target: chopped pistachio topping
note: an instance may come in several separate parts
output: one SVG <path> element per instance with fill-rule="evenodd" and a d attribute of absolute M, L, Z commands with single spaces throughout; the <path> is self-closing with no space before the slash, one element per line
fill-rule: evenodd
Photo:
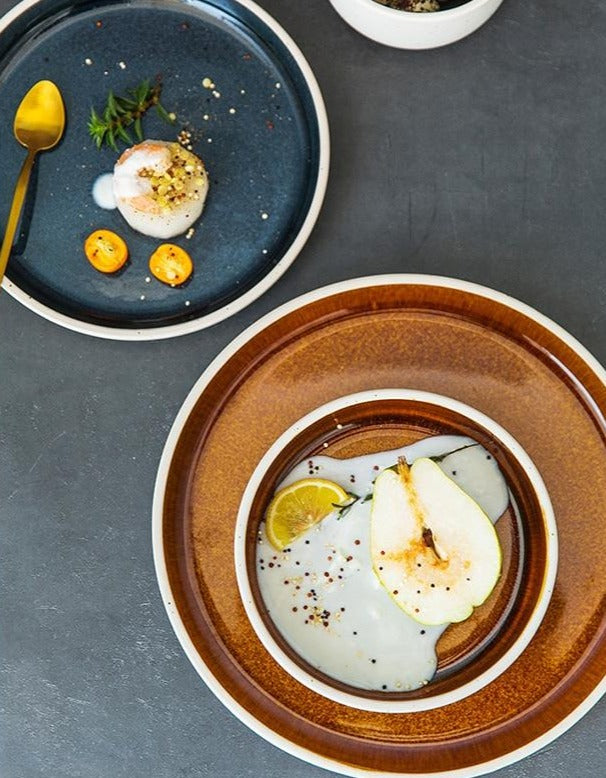
<path fill-rule="evenodd" d="M 161 208 L 170 209 L 179 205 L 188 200 L 196 200 L 200 198 L 199 191 L 205 184 L 207 174 L 201 162 L 197 156 L 177 143 L 171 143 L 170 147 L 171 161 L 169 166 L 163 173 L 151 168 L 142 168 L 137 172 L 140 177 L 149 179 L 152 191 L 151 196 Z"/>

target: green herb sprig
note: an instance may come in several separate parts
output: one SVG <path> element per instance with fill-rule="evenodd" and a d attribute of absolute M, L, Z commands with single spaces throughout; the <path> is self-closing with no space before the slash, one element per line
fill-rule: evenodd
<path fill-rule="evenodd" d="M 158 78 L 153 84 L 147 79 L 143 81 L 135 88 L 127 91 L 126 95 L 122 96 L 116 95 L 110 90 L 104 110 L 99 114 L 92 108 L 88 125 L 88 130 L 98 149 L 106 144 L 117 152 L 117 141 L 120 140 L 132 146 L 133 140 L 127 128 L 131 128 L 138 142 L 143 140 L 142 117 L 153 107 L 160 117 L 169 123 L 174 123 L 174 115 L 168 113 L 161 103 L 162 81 Z"/>
<path fill-rule="evenodd" d="M 356 494 L 352 492 L 347 492 L 347 501 L 342 503 L 332 503 L 333 507 L 337 510 L 338 514 L 337 519 L 339 520 L 347 515 L 353 506 L 360 501 L 364 503 L 372 499 L 372 492 L 362 496 Z"/>

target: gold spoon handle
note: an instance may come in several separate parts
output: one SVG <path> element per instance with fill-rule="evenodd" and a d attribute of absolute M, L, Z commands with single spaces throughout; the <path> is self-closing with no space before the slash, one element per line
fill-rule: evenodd
<path fill-rule="evenodd" d="M 2 244 L 0 251 L 0 282 L 2 281 L 9 258 L 20 217 L 26 193 L 33 164 L 36 154 L 35 150 L 29 150 L 20 172 L 15 188 L 13 199 Z"/>

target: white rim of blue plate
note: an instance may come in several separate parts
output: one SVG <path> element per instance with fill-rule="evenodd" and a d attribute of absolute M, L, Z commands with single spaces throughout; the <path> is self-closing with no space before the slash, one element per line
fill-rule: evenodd
<path fill-rule="evenodd" d="M 152 539 L 154 563 L 160 591 L 169 620 L 187 657 L 207 686 L 224 705 L 243 723 L 270 743 L 290 754 L 313 765 L 353 778 L 425 778 L 417 773 L 396 773 L 361 769 L 319 755 L 313 751 L 302 747 L 279 735 L 252 715 L 231 695 L 222 687 L 198 653 L 175 606 L 167 572 L 162 533 L 164 496 L 171 463 L 178 440 L 199 397 L 223 365 L 250 339 L 277 320 L 301 307 L 327 297 L 355 289 L 392 285 L 422 285 L 452 289 L 492 300 L 526 316 L 551 332 L 580 356 L 606 387 L 606 371 L 591 353 L 577 340 L 559 325 L 530 306 L 505 294 L 472 282 L 445 277 L 420 274 L 390 274 L 363 277 L 340 282 L 308 292 L 280 306 L 251 325 L 218 354 L 191 389 L 175 419 L 168 436 L 160 461 L 154 491 L 152 513 Z M 430 778 L 475 778 L 511 765 L 540 750 L 565 733 L 596 705 L 606 693 L 606 676 L 587 697 L 569 714 L 549 730 L 524 746 L 500 757 L 479 764 L 431 774 Z"/>
<path fill-rule="evenodd" d="M 32 311 L 46 319 L 67 329 L 103 339 L 126 341 L 151 341 L 171 338 L 192 333 L 219 323 L 248 306 L 274 285 L 296 259 L 310 236 L 319 215 L 326 192 L 330 162 L 330 139 L 328 119 L 324 101 L 317 81 L 307 61 L 296 43 L 275 19 L 252 0 L 236 0 L 239 4 L 255 15 L 281 40 L 297 64 L 310 92 L 318 124 L 318 174 L 314 193 L 304 221 L 291 245 L 274 267 L 258 282 L 243 294 L 217 310 L 188 321 L 159 327 L 139 328 L 108 327 L 90 323 L 65 315 L 42 303 L 29 295 L 5 276 L 0 287 Z M 0 19 L 0 34 L 19 16 L 37 4 L 39 0 L 23 0 Z"/>

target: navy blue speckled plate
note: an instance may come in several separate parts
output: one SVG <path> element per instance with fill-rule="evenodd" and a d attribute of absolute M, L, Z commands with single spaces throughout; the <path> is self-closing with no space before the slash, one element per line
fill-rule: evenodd
<path fill-rule="evenodd" d="M 98 336 L 119 339 L 155 339 L 187 333 L 215 323 L 238 311 L 270 287 L 297 256 L 315 223 L 326 188 L 329 150 L 326 114 L 316 80 L 298 49 L 272 18 L 248 0 L 142 0 L 77 3 L 60 0 L 23 1 L 0 21 L 0 95 L 3 108 L 0 123 L 0 174 L 4 182 L 15 182 L 25 153 L 12 136 L 12 116 L 23 95 L 38 79 L 52 79 L 63 93 L 68 121 L 64 138 L 55 150 L 40 155 L 33 175 L 31 192 L 4 282 L 6 290 L 35 311 L 64 326 Z M 86 129 L 91 107 L 103 108 L 109 90 L 120 93 L 157 74 L 163 79 L 162 103 L 179 118 L 173 127 L 150 113 L 144 119 L 144 137 L 173 141 L 184 126 L 192 133 L 193 149 L 206 163 L 211 183 L 205 210 L 190 240 L 182 236 L 173 240 L 191 254 L 195 268 L 191 281 L 182 288 L 171 288 L 149 277 L 148 258 L 160 242 L 131 230 L 117 211 L 101 210 L 90 194 L 97 176 L 112 170 L 118 154 L 108 149 L 97 150 Z M 131 262 L 119 276 L 105 276 L 94 270 L 83 255 L 83 239 L 98 227 L 116 231 L 128 242 Z M 6 185 L 0 204 L 0 224 L 6 223 L 12 190 Z M 215 90 L 203 87 L 205 77 L 214 81 Z"/>

